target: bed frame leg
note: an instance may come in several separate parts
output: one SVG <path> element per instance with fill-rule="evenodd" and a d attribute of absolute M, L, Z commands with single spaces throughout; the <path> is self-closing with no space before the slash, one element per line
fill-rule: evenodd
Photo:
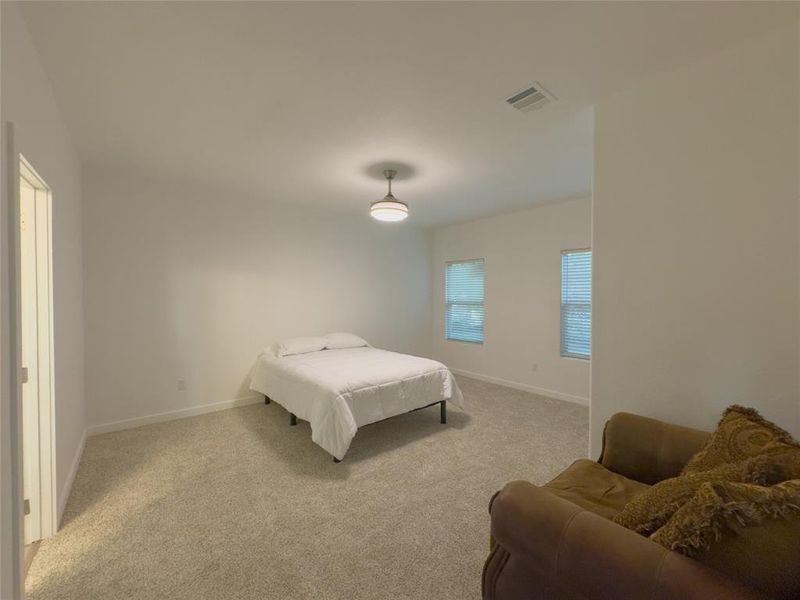
<path fill-rule="evenodd" d="M 446 401 L 442 400 L 440 404 L 440 423 L 443 424 L 447 424 L 447 420 Z"/>
<path fill-rule="evenodd" d="M 333 462 L 336 463 L 340 463 L 341 461 L 342 460 L 335 458 L 337 457 L 333 457 Z"/>
<path fill-rule="evenodd" d="M 269 397 L 265 395 L 264 397 L 264 401 L 265 405 L 269 405 L 270 403 L 270 399 Z"/>
<path fill-rule="evenodd" d="M 292 413 L 289 414 L 290 418 L 289 422 L 290 426 L 296 426 L 297 424 L 297 417 Z"/>

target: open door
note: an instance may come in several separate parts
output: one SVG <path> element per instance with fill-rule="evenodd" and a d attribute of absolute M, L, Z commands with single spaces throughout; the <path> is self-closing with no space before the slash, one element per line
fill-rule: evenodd
<path fill-rule="evenodd" d="M 20 270 L 22 377 L 22 440 L 24 511 L 23 536 L 25 545 L 52 535 L 56 527 L 54 488 L 52 362 L 51 242 L 50 227 L 51 197 L 50 190 L 29 164 L 21 157 L 20 166 Z"/>

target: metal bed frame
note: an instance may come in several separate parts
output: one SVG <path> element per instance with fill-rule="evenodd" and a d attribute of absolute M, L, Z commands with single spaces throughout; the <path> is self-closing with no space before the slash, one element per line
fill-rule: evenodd
<path fill-rule="evenodd" d="M 442 400 L 424 406 L 413 409 L 412 410 L 402 414 L 408 414 L 431 407 L 436 405 L 440 405 L 440 424 L 447 424 L 447 413 L 446 400 Z M 297 419 L 296 415 L 290 412 L 289 415 L 289 426 L 297 426 Z M 379 423 L 394 417 L 389 417 L 361 426 L 364 427 L 374 424 Z M 265 405 L 269 405 L 271 401 L 269 397 L 265 395 Z M 339 463 L 342 461 L 333 456 L 333 463 Z"/>

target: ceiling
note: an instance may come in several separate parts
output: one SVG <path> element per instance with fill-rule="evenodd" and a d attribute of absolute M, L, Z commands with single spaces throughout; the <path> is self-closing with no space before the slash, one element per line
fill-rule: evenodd
<path fill-rule="evenodd" d="M 23 11 L 84 165 L 115 167 L 263 196 L 265 200 L 291 202 L 365 213 L 369 202 L 386 193 L 380 170 L 388 166 L 400 167 L 394 194 L 410 204 L 412 224 L 433 225 L 515 209 L 555 199 L 587 194 L 591 189 L 592 103 L 640 78 L 690 62 L 797 16 L 792 4 L 705 2 L 370 3 L 108 2 L 27 2 Z M 537 111 L 522 114 L 503 101 L 537 80 L 560 99 Z"/>

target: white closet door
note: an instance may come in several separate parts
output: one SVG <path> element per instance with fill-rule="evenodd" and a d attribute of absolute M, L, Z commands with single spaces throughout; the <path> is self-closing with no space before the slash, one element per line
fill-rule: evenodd
<path fill-rule="evenodd" d="M 36 217 L 36 190 L 22 177 L 20 181 L 21 242 L 21 270 L 22 366 L 27 369 L 27 381 L 22 385 L 23 455 L 23 487 L 24 497 L 29 503 L 29 512 L 24 519 L 24 543 L 28 544 L 41 538 L 40 448 L 39 431 L 39 339 L 37 311 L 38 301 L 36 267 L 37 262 Z"/>

